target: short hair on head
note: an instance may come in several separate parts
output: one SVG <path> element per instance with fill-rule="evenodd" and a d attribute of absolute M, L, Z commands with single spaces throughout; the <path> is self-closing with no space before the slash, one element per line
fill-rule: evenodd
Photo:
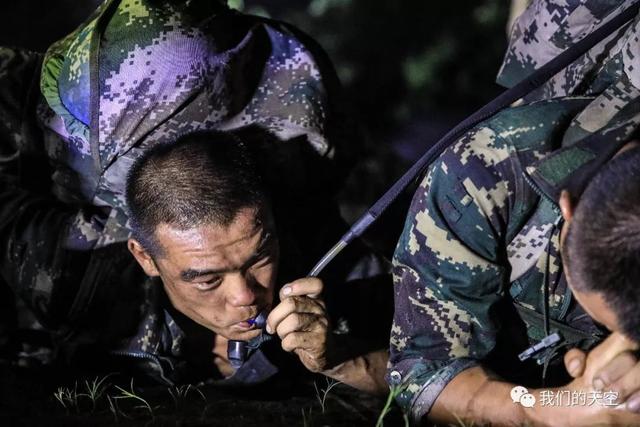
<path fill-rule="evenodd" d="M 193 133 L 181 136 L 175 142 L 156 145 L 143 154 L 133 165 L 128 175 L 125 194 L 133 235 L 151 255 L 160 255 L 162 250 L 155 238 L 155 229 L 162 223 L 184 230 L 205 224 L 229 225 L 241 209 L 248 207 L 262 207 L 268 199 L 256 159 L 249 147 L 235 135 L 228 132 L 208 131 Z"/>
<path fill-rule="evenodd" d="M 581 291 L 601 293 L 615 314 L 623 333 L 636 341 L 640 341 L 640 147 L 634 147 L 607 162 L 587 186 L 577 205 L 565 239 L 563 250 L 565 260 L 571 279 L 572 286 Z"/>

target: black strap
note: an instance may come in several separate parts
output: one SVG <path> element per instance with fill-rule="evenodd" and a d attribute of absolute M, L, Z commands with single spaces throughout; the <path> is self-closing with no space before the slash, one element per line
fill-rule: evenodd
<path fill-rule="evenodd" d="M 393 202 L 404 190 L 410 183 L 422 175 L 425 169 L 447 148 L 471 128 L 522 98 L 546 82 L 585 53 L 594 46 L 635 17 L 640 6 L 640 0 L 636 2 L 594 31 L 534 72 L 530 76 L 504 92 L 461 122 L 451 130 L 435 144 L 360 218 L 353 225 L 350 229 L 332 249 L 318 262 L 309 275 L 315 276 L 345 247 L 352 241 L 363 234 Z"/>
<path fill-rule="evenodd" d="M 600 333 L 595 333 L 578 329 L 560 321 L 548 318 L 550 331 L 556 332 L 554 331 L 560 332 L 565 340 L 573 344 L 582 341 L 596 342 L 604 338 L 604 334 Z M 544 325 L 545 321 L 544 316 L 533 309 L 515 303 L 514 305 L 521 318 L 527 325 L 544 330 Z"/>

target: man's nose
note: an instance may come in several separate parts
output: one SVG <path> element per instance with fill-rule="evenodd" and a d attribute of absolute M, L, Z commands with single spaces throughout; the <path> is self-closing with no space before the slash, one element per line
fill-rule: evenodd
<path fill-rule="evenodd" d="M 256 300 L 255 286 L 253 284 L 251 278 L 244 274 L 239 273 L 230 278 L 231 282 L 228 290 L 227 299 L 230 305 L 238 307 L 251 305 L 255 304 Z"/>

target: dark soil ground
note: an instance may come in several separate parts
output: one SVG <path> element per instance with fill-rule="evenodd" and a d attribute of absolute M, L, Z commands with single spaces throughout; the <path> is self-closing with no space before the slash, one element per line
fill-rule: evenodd
<path fill-rule="evenodd" d="M 79 376 L 75 378 L 67 372 L 56 371 L 51 368 L 22 368 L 0 364 L 0 426 L 9 427 L 63 426 L 67 427 L 82 426 L 267 426 L 374 426 L 385 404 L 385 399 L 370 396 L 338 383 L 325 394 L 327 383 L 324 377 L 315 381 L 317 392 L 313 382 L 302 386 L 238 392 L 223 390 L 209 385 L 175 388 L 160 386 L 142 387 L 133 382 L 133 391 L 136 397 L 124 397 L 126 393 L 132 391 L 130 379 L 107 377 L 97 388 L 97 396 L 92 400 L 89 390 L 105 377 Z M 404 421 L 398 409 L 393 407 L 384 419 L 384 426 L 404 426 Z M 61 391 L 62 403 L 54 396 Z"/>

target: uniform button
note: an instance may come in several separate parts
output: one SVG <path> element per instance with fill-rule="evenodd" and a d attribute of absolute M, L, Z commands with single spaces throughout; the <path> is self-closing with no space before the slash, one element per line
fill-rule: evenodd
<path fill-rule="evenodd" d="M 400 383 L 402 379 L 400 372 L 393 370 L 390 374 L 390 380 L 392 384 L 396 385 Z"/>

